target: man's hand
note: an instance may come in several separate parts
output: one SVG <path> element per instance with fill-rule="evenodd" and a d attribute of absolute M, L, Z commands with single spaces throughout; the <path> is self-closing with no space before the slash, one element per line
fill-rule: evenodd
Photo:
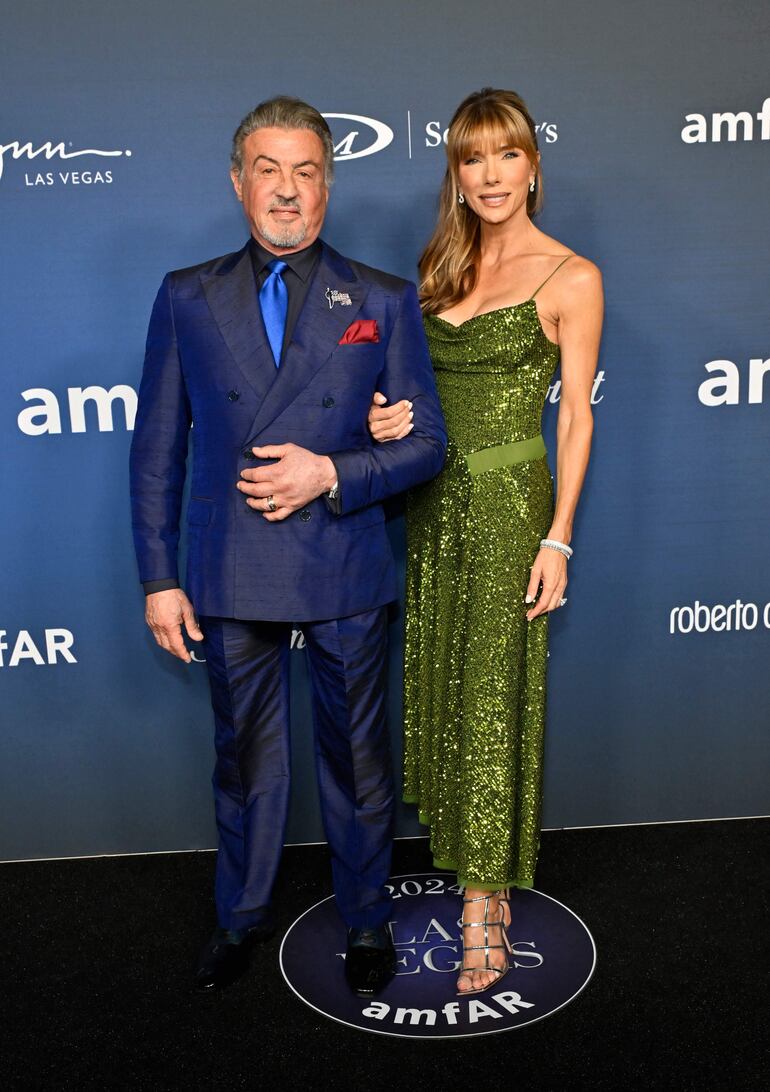
<path fill-rule="evenodd" d="M 375 441 L 382 443 L 403 438 L 413 430 L 413 411 L 411 402 L 403 400 L 391 407 L 385 408 L 387 401 L 386 396 L 379 392 L 375 392 L 368 416 L 368 425 L 370 433 Z"/>
<path fill-rule="evenodd" d="M 265 519 L 272 522 L 282 520 L 332 488 L 338 477 L 332 460 L 327 456 L 320 456 L 299 446 L 290 443 L 279 445 L 252 448 L 254 454 L 261 459 L 279 459 L 276 463 L 242 471 L 237 488 L 247 496 L 247 504 L 264 515 Z M 275 510 L 271 512 L 268 503 L 269 496 L 273 498 Z"/>
<path fill-rule="evenodd" d="M 192 659 L 184 643 L 181 630 L 183 623 L 190 639 L 198 641 L 203 639 L 203 634 L 199 627 L 190 601 L 181 589 L 177 588 L 156 592 L 146 596 L 146 620 L 158 644 L 167 651 L 187 663 Z"/>

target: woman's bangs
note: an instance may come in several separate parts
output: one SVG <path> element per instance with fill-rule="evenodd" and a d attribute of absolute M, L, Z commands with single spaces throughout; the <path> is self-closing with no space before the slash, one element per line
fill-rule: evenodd
<path fill-rule="evenodd" d="M 455 153 L 458 163 L 468 158 L 475 152 L 489 153 L 498 151 L 502 148 L 510 148 L 517 147 L 529 153 L 531 142 L 531 136 L 525 124 L 516 115 L 510 116 L 490 111 L 486 116 L 474 118 L 460 124 L 458 133 L 452 134 Z"/>

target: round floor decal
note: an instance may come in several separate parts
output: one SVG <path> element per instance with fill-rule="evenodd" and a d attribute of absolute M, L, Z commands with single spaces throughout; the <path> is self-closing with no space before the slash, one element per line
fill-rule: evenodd
<path fill-rule="evenodd" d="M 391 882 L 394 910 L 391 924 L 398 962 L 397 977 L 381 992 L 370 999 L 357 997 L 346 986 L 343 970 L 346 934 L 332 896 L 314 905 L 293 923 L 283 940 L 280 955 L 281 970 L 289 986 L 304 1002 L 331 1019 L 372 1032 L 414 1038 L 444 1038 L 503 1032 L 549 1016 L 577 996 L 591 978 L 595 963 L 595 944 L 586 926 L 572 911 L 554 899 L 536 890 L 513 890 L 511 897 L 512 924 L 508 933 L 514 953 L 509 973 L 487 991 L 470 997 L 457 996 L 455 983 L 461 959 L 460 929 L 458 923 L 462 910 L 458 889 L 445 873 L 394 877 Z"/>

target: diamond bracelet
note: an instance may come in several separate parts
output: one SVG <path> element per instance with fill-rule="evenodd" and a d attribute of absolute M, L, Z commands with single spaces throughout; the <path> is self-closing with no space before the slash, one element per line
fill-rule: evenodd
<path fill-rule="evenodd" d="M 568 545 L 557 540 L 543 539 L 540 542 L 540 548 L 546 548 L 555 550 L 560 553 L 568 559 L 573 555 L 573 551 Z"/>

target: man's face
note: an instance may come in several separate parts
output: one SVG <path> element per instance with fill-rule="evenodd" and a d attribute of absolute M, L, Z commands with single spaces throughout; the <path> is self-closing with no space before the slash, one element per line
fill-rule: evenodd
<path fill-rule="evenodd" d="M 231 170 L 231 176 L 237 196 L 242 204 L 254 238 L 269 251 L 280 255 L 307 247 L 317 238 L 322 226 L 328 200 L 328 190 L 324 178 L 323 143 L 313 131 L 302 129 L 263 128 L 250 133 L 243 142 L 243 176 Z"/>

